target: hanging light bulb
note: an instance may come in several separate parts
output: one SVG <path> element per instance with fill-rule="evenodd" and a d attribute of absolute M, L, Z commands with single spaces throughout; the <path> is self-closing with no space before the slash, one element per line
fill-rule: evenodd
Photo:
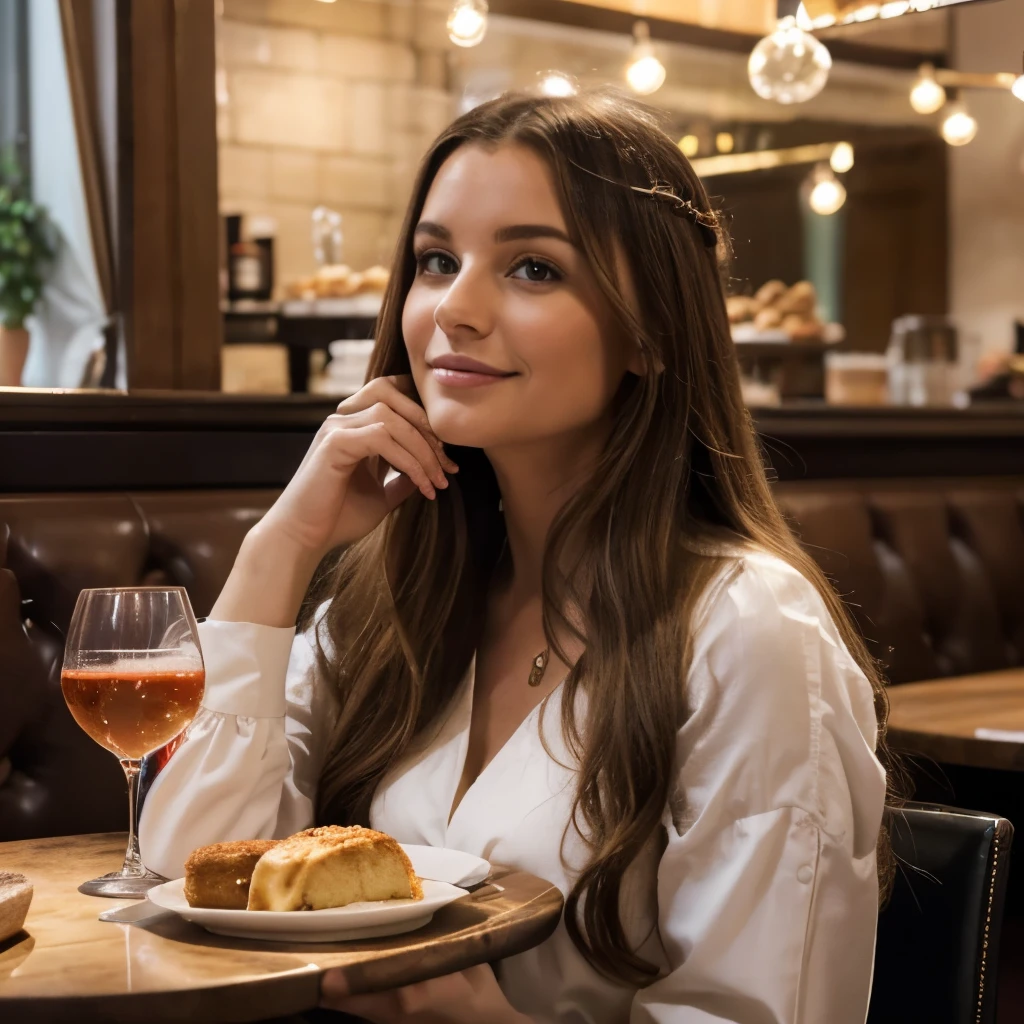
<path fill-rule="evenodd" d="M 806 102 L 818 94 L 826 83 L 832 62 L 827 46 L 799 27 L 794 16 L 786 16 L 779 21 L 775 32 L 758 42 L 751 53 L 748 63 L 748 75 L 752 88 L 760 97 L 785 104 Z"/>
<path fill-rule="evenodd" d="M 845 203 L 847 195 L 845 187 L 836 177 L 828 165 L 823 164 L 816 167 L 811 176 L 810 181 L 809 204 L 812 210 L 819 215 L 828 216 L 833 215 L 839 211 Z"/>
<path fill-rule="evenodd" d="M 1023 75 L 1018 76 L 1011 87 L 1011 94 L 1021 101 L 1024 101 L 1024 73 Z"/>
<path fill-rule="evenodd" d="M 830 165 L 833 171 L 838 174 L 846 173 L 851 170 L 854 164 L 854 150 L 852 145 L 847 142 L 841 142 L 836 144 L 830 157 Z"/>
<path fill-rule="evenodd" d="M 949 104 L 941 128 L 941 133 L 944 140 L 951 146 L 961 146 L 966 145 L 974 139 L 977 133 L 978 127 L 977 121 L 971 116 L 962 102 Z"/>
<path fill-rule="evenodd" d="M 925 115 L 935 113 L 945 104 L 947 98 L 945 90 L 936 80 L 934 66 L 927 63 L 919 67 L 919 73 L 910 93 L 910 102 L 913 108 L 917 113 Z"/>
<path fill-rule="evenodd" d="M 696 156 L 700 149 L 700 142 L 697 135 L 690 133 L 683 136 L 679 141 L 678 146 L 685 157 L 692 158 Z"/>
<path fill-rule="evenodd" d="M 544 95 L 552 97 L 568 97 L 576 94 L 578 90 L 577 83 L 573 77 L 563 72 L 555 70 L 549 70 L 538 74 L 539 82 L 539 91 Z"/>
<path fill-rule="evenodd" d="M 657 91 L 665 81 L 666 71 L 664 66 L 655 54 L 651 43 L 648 24 L 643 21 L 635 21 L 633 29 L 634 42 L 625 74 L 630 88 L 639 95 L 649 95 Z"/>
<path fill-rule="evenodd" d="M 486 34 L 488 6 L 486 0 L 456 0 L 447 20 L 447 28 L 450 40 L 455 44 L 462 47 L 471 47 L 479 44 Z"/>

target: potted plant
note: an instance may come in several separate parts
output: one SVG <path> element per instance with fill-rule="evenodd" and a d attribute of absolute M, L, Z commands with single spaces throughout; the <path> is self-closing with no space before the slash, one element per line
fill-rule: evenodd
<path fill-rule="evenodd" d="M 0 386 L 19 386 L 27 355 L 29 335 L 24 325 L 26 319 L 33 311 L 42 292 L 44 272 L 55 254 L 54 232 L 44 209 L 31 201 L 26 185 L 25 178 L 13 158 L 7 157 L 0 166 Z"/>

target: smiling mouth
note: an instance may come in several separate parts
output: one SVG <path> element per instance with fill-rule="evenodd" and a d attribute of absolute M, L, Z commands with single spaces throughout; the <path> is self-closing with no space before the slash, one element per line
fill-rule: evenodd
<path fill-rule="evenodd" d="M 519 375 L 514 371 L 503 371 L 468 357 L 451 354 L 441 356 L 429 364 L 434 380 L 443 386 L 460 388 L 486 386 L 496 384 Z"/>

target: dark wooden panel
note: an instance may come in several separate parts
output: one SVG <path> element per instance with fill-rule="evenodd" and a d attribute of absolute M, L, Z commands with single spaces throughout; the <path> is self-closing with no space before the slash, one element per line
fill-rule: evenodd
<path fill-rule="evenodd" d="M 178 188 L 178 218 L 181 288 L 178 347 L 179 357 L 177 387 L 192 389 L 219 389 L 221 380 L 220 353 L 224 324 L 219 307 L 218 257 L 219 239 L 215 88 L 214 5 L 207 0 L 177 0 L 175 34 Z"/>
<path fill-rule="evenodd" d="M 335 409 L 334 401 L 297 396 L 263 398 L 195 393 L 184 399 L 173 393 L 142 395 L 67 393 L 56 396 L 15 390 L 3 393 L 0 403 L 0 492 L 150 488 L 277 487 L 286 484 L 322 420 Z M 997 406 L 967 410 L 839 409 L 811 405 L 754 410 L 754 420 L 771 462 L 773 474 L 780 480 L 834 480 L 990 476 L 1020 477 L 1024 472 L 1024 413 Z"/>
<path fill-rule="evenodd" d="M 128 380 L 130 388 L 219 389 L 222 329 L 218 290 L 218 242 L 213 5 L 206 0 L 123 0 L 118 14 L 130 24 L 121 89 L 130 95 L 131 103 L 123 129 L 122 155 L 131 163 L 125 186 L 131 199 L 122 201 L 127 239 L 123 241 L 130 280 L 124 295 Z"/>
<path fill-rule="evenodd" d="M 38 431 L 18 434 L 0 431 L 0 494 L 57 491 L 235 487 L 283 487 L 301 462 L 315 431 L 231 430 L 124 430 Z"/>
<path fill-rule="evenodd" d="M 178 386 L 176 340 L 178 336 L 178 236 L 175 222 L 178 167 L 174 135 L 176 128 L 174 85 L 174 6 L 166 0 L 130 0 L 126 8 L 130 18 L 130 70 L 126 84 L 131 96 L 130 152 L 132 185 L 129 230 L 132 236 L 130 274 L 132 279 L 130 300 L 124 309 L 128 382 L 134 389 Z"/>
<path fill-rule="evenodd" d="M 942 314 L 948 310 L 948 218 L 946 194 L 948 147 L 941 139 L 907 145 L 859 149 L 856 164 L 846 177 L 847 193 L 845 263 L 843 279 L 845 325 L 850 343 L 855 348 L 882 351 L 888 343 L 892 319 L 909 313 Z"/>

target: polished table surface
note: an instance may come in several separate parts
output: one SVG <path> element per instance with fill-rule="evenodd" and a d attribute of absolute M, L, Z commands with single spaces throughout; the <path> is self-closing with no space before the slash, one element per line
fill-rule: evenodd
<path fill-rule="evenodd" d="M 0 945 L 0 1020 L 7 1021 L 251 1021 L 297 1013 L 317 1006 L 320 976 L 326 969 L 340 967 L 346 972 L 352 993 L 406 984 L 519 953 L 543 941 L 556 928 L 562 909 L 562 895 L 552 884 L 523 872 L 495 867 L 485 885 L 437 912 L 429 925 L 405 935 L 333 944 L 270 943 L 216 936 L 144 901 L 102 899 L 79 894 L 78 883 L 119 867 L 127 839 L 123 833 L 32 840 L 0 844 L 0 871 L 21 872 L 36 888 L 24 931 Z M 121 908 L 135 923 L 100 923 L 98 914 Z"/>
<path fill-rule="evenodd" d="M 898 685 L 889 688 L 890 711 L 888 737 L 892 748 L 926 755 L 938 762 L 1007 770 L 1024 770 L 1024 668 L 991 673 Z M 998 739 L 977 737 L 976 729 L 998 730 L 1020 735 Z"/>

